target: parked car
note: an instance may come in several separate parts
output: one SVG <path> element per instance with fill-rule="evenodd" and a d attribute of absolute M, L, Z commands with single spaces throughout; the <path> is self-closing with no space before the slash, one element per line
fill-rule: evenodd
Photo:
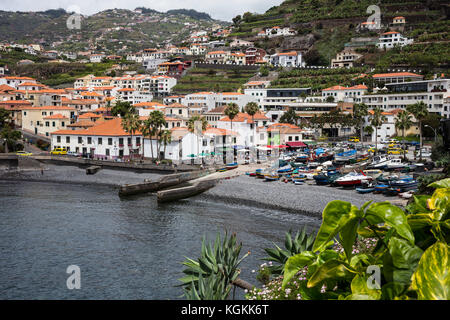
<path fill-rule="evenodd" d="M 80 155 L 78 153 L 71 151 L 69 151 L 68 150 L 67 155 L 70 156 L 78 157 Z"/>
<path fill-rule="evenodd" d="M 20 151 L 16 152 L 16 155 L 21 156 L 31 156 L 32 154 L 32 153 L 24 151 Z"/>
<path fill-rule="evenodd" d="M 353 137 L 355 136 L 351 137 L 350 137 L 348 141 L 351 142 L 360 142 L 360 139 L 357 137 Z"/>
<path fill-rule="evenodd" d="M 387 152 L 387 154 L 392 154 L 390 155 L 399 154 L 403 154 L 406 152 L 401 148 L 389 148 Z"/>
<path fill-rule="evenodd" d="M 67 155 L 67 150 L 64 148 L 55 148 L 52 152 L 51 150 L 51 154 L 54 155 Z"/>

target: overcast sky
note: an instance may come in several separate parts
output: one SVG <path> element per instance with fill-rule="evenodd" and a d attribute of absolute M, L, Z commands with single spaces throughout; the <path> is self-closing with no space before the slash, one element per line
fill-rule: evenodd
<path fill-rule="evenodd" d="M 229 21 L 234 17 L 247 11 L 253 12 L 262 13 L 271 7 L 280 4 L 283 0 L 185 0 L 91 0 L 47 0 L 43 1 L 29 0 L 14 1 L 8 0 L 0 0 L 0 10 L 13 11 L 39 11 L 59 8 L 68 9 L 75 5 L 81 9 L 81 13 L 87 15 L 93 14 L 106 9 L 118 8 L 133 9 L 137 7 L 144 7 L 153 9 L 164 12 L 171 9 L 193 9 L 210 14 L 212 18 Z"/>

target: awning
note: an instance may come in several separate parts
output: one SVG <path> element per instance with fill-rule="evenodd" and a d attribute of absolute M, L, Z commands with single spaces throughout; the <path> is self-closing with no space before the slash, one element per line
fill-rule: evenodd
<path fill-rule="evenodd" d="M 267 145 L 268 148 L 275 149 L 282 148 L 286 148 L 289 146 L 285 145 Z"/>
<path fill-rule="evenodd" d="M 301 142 L 287 142 L 286 144 L 289 146 L 294 148 L 299 147 L 307 147 L 307 145 L 305 143 Z"/>

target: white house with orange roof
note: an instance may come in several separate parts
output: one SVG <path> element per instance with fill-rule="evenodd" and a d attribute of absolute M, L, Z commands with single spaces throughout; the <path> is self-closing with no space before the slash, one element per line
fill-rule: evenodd
<path fill-rule="evenodd" d="M 22 130 L 39 135 L 48 136 L 54 131 L 63 129 L 69 124 L 73 122 L 77 113 L 74 108 L 63 106 L 43 106 L 39 107 L 34 107 L 22 108 Z"/>
<path fill-rule="evenodd" d="M 138 112 L 139 116 L 144 117 L 148 117 L 151 112 L 156 111 L 160 111 L 164 113 L 165 113 L 165 109 L 167 105 L 156 102 L 142 102 L 133 105 Z"/>
<path fill-rule="evenodd" d="M 91 54 L 89 58 L 91 63 L 101 63 L 104 58 L 106 58 L 106 55 L 104 54 Z"/>
<path fill-rule="evenodd" d="M 297 32 L 293 29 L 289 27 L 283 27 L 275 26 L 271 28 L 266 28 L 262 34 L 262 32 L 258 33 L 259 38 L 260 37 L 267 37 L 272 38 L 270 37 L 287 36 L 292 36 L 297 34 Z"/>
<path fill-rule="evenodd" d="M 302 53 L 300 52 L 295 51 L 291 51 L 289 52 L 279 53 L 273 54 L 275 55 L 270 56 L 270 62 L 273 66 L 290 67 L 301 67 L 305 66 L 305 64 L 302 58 Z"/>
<path fill-rule="evenodd" d="M 205 60 L 207 63 L 218 64 L 222 64 L 227 62 L 229 58 L 230 54 L 230 52 L 228 51 L 218 50 L 220 51 L 212 51 L 208 52 L 205 56 Z"/>
<path fill-rule="evenodd" d="M 17 87 L 18 90 L 32 91 L 36 91 L 49 88 L 47 86 L 36 82 L 24 82 L 20 84 Z"/>
<path fill-rule="evenodd" d="M 35 79 L 28 77 L 6 76 L 8 77 L 1 77 L 0 80 L 0 85 L 7 85 L 15 88 L 18 89 L 18 86 L 23 83 L 35 83 L 37 82 Z"/>
<path fill-rule="evenodd" d="M 413 39 L 409 39 L 405 37 L 400 33 L 396 31 L 390 31 L 388 32 L 382 33 L 376 45 L 379 49 L 390 49 L 396 46 L 402 47 L 413 43 L 414 41 Z"/>
<path fill-rule="evenodd" d="M 374 142 L 376 141 L 376 135 L 378 135 L 378 142 L 385 140 L 398 135 L 402 135 L 401 130 L 397 130 L 395 123 L 397 117 L 399 113 L 403 111 L 402 109 L 393 109 L 388 111 L 382 112 L 382 114 L 386 119 L 378 129 L 373 131 L 371 137 L 371 141 Z M 412 115 L 413 126 L 412 124 L 411 128 L 405 131 L 405 136 L 412 134 L 418 134 L 419 132 L 418 123 Z M 369 112 L 369 116 L 366 117 L 364 126 L 370 126 L 370 117 L 374 112 L 372 108 Z"/>
<path fill-rule="evenodd" d="M 237 139 L 236 141 L 237 145 L 245 147 L 245 148 L 255 146 L 255 132 L 257 127 L 265 127 L 271 123 L 270 119 L 266 117 L 264 113 L 258 112 L 252 117 L 246 113 L 241 113 L 237 114 L 235 118 L 231 121 L 228 116 L 221 118 L 217 123 L 217 128 L 229 130 L 233 131 L 237 133 Z"/>
<path fill-rule="evenodd" d="M 153 100 L 153 96 L 151 92 L 149 91 L 139 91 L 135 89 L 131 88 L 124 88 L 117 90 L 116 102 L 118 101 L 129 102 L 132 104 L 137 104 L 143 102 L 150 102 Z"/>
<path fill-rule="evenodd" d="M 114 118 L 114 119 L 101 122 L 87 129 L 75 130 L 60 130 L 56 131 L 51 134 L 51 143 L 52 149 L 59 147 L 65 148 L 70 151 L 97 159 L 126 159 L 130 157 L 130 154 L 137 155 L 142 154 L 143 150 L 142 145 L 143 137 L 140 132 L 136 132 L 132 135 L 124 130 L 122 126 L 122 118 Z"/>
<path fill-rule="evenodd" d="M 391 73 L 387 73 L 373 74 L 372 77 L 375 82 L 384 84 L 391 83 L 400 83 L 408 81 L 416 81 L 423 80 L 424 76 L 422 75 L 410 72 L 395 72 Z"/>
<path fill-rule="evenodd" d="M 246 63 L 246 56 L 244 53 L 240 52 L 235 52 L 237 53 L 232 53 L 230 54 L 227 62 L 232 64 L 239 65 L 245 65 Z"/>
<path fill-rule="evenodd" d="M 327 98 L 331 96 L 335 102 L 339 101 L 352 102 L 360 103 L 362 100 L 362 96 L 367 93 L 368 87 L 365 85 L 357 85 L 349 87 L 346 87 L 338 85 L 328 88 L 322 90 L 322 97 Z"/>
<path fill-rule="evenodd" d="M 64 98 L 63 100 L 62 98 L 62 105 L 70 107 L 76 109 L 78 114 L 80 114 L 97 110 L 99 108 L 105 104 L 101 102 L 96 99 L 68 99 Z"/>

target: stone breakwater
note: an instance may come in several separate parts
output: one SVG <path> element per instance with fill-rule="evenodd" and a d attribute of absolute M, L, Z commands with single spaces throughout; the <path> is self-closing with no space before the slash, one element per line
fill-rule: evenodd
<path fill-rule="evenodd" d="M 247 176 L 240 176 L 233 179 L 221 181 L 217 186 L 209 190 L 200 196 L 205 200 L 220 201 L 236 204 L 240 204 L 262 208 L 278 210 L 283 210 L 311 216 L 321 216 L 323 210 L 328 203 L 333 200 L 340 200 L 347 201 L 359 207 L 368 201 L 381 202 L 394 199 L 378 194 L 358 194 L 354 189 L 345 189 L 326 186 L 319 186 L 312 184 L 295 185 L 292 183 L 284 183 L 280 181 L 272 182 L 266 182 L 262 180 Z"/>

